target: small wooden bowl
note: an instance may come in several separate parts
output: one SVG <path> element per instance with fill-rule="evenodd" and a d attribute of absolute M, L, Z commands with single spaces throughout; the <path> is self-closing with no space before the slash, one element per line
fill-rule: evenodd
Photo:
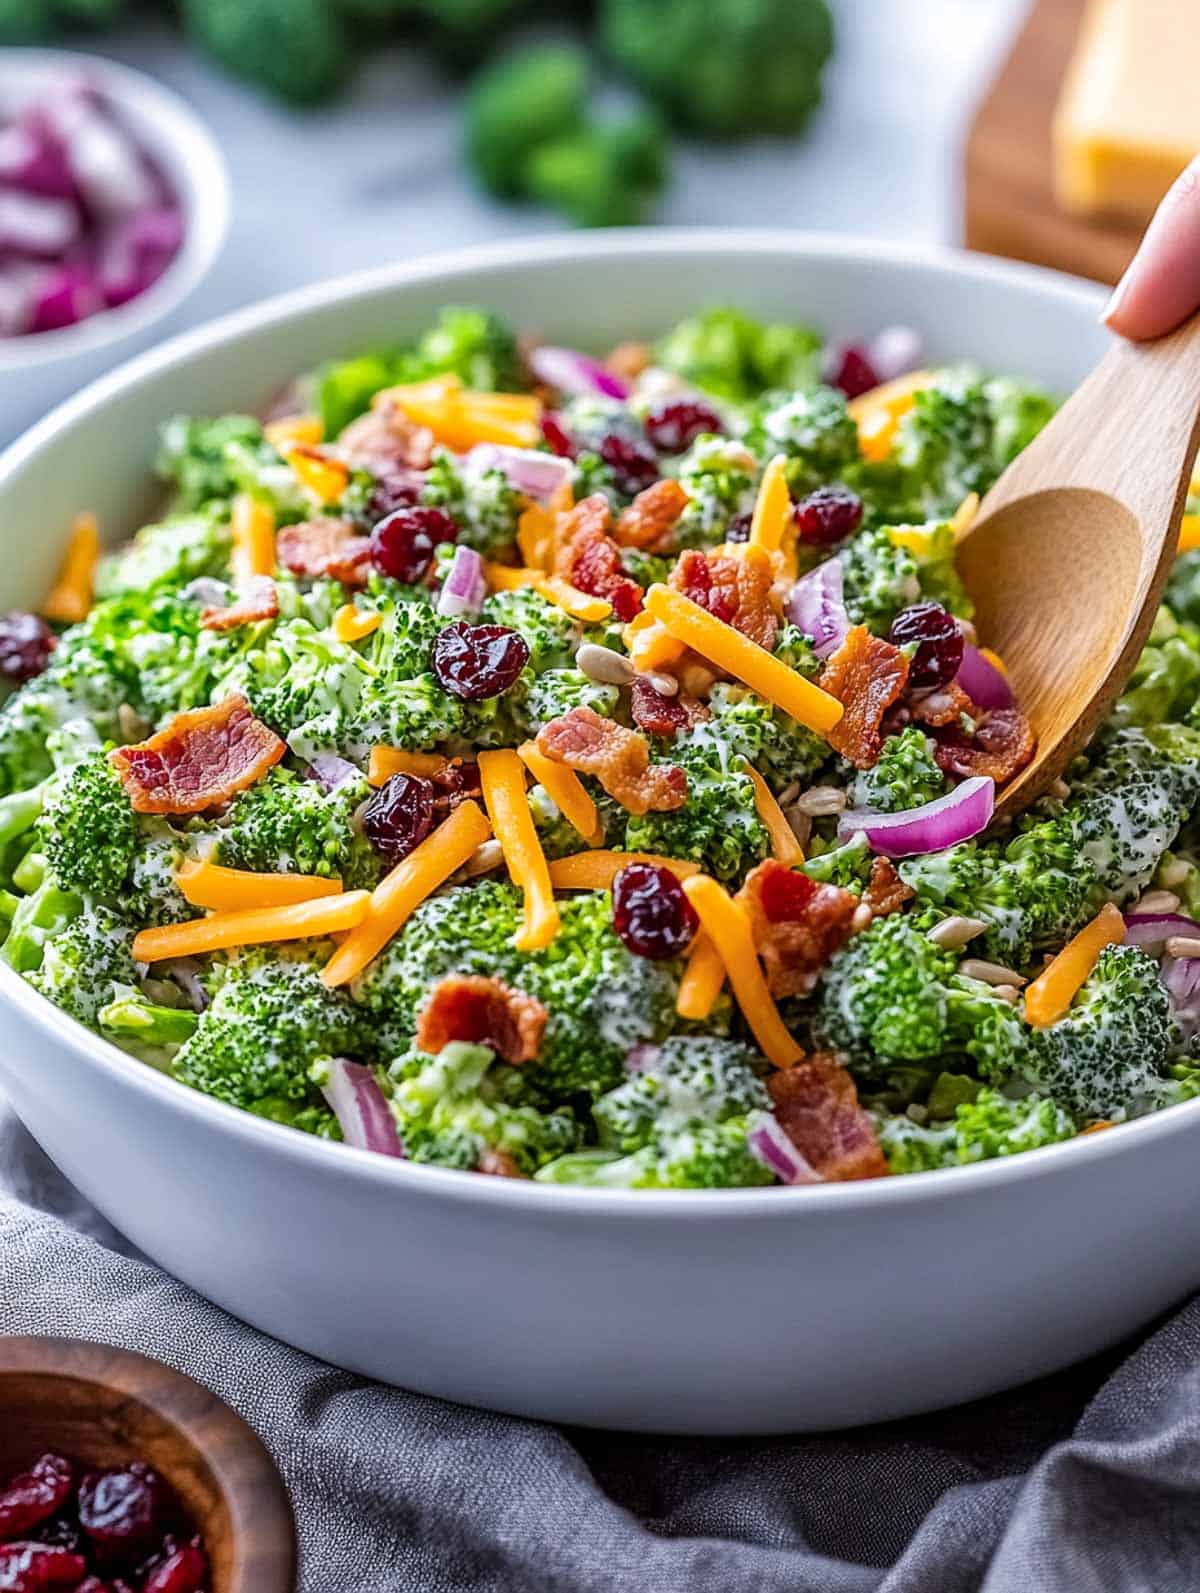
<path fill-rule="evenodd" d="M 0 1337 L 0 1479 L 6 1479 L 50 1449 L 90 1466 L 106 1467 L 134 1459 L 145 1460 L 169 1482 L 203 1539 L 212 1564 L 212 1593 L 294 1593 L 296 1569 L 293 1519 L 282 1480 L 259 1438 L 234 1411 L 194 1379 L 140 1354 L 97 1344 L 50 1337 Z"/>

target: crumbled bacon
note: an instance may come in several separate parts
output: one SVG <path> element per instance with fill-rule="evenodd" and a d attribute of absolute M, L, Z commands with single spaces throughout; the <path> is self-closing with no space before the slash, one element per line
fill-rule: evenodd
<path fill-rule="evenodd" d="M 198 813 L 217 806 L 256 781 L 283 757 L 287 744 L 252 714 L 245 698 L 237 694 L 216 705 L 177 714 L 163 729 L 142 743 L 115 749 L 108 756 L 137 813 L 180 815 Z"/>
<path fill-rule="evenodd" d="M 349 424 L 338 437 L 338 455 L 354 467 L 368 470 L 374 475 L 397 465 L 418 470 L 427 469 L 432 460 L 435 442 L 432 431 L 411 421 L 392 399 L 383 399 L 378 406 Z"/>
<path fill-rule="evenodd" d="M 690 501 L 687 492 L 676 479 L 666 478 L 655 483 L 638 494 L 618 519 L 614 533 L 615 540 L 622 546 L 661 552 L 670 546 L 673 528 Z"/>
<path fill-rule="evenodd" d="M 541 754 L 578 771 L 594 775 L 606 791 L 629 812 L 638 816 L 650 811 L 673 811 L 685 804 L 688 787 L 686 772 L 675 765 L 651 764 L 645 736 L 604 718 L 588 707 L 577 708 L 543 726 L 536 739 Z"/>
<path fill-rule="evenodd" d="M 871 768 L 877 760 L 882 746 L 882 724 L 887 711 L 899 698 L 907 682 L 908 662 L 902 652 L 884 639 L 875 637 L 863 626 L 853 626 L 835 653 L 829 658 L 819 680 L 820 687 L 844 703 L 843 719 L 826 735 L 830 746 L 860 769 Z"/>
<path fill-rule="evenodd" d="M 631 688 L 631 710 L 634 721 L 642 731 L 662 737 L 673 737 L 680 731 L 685 731 L 712 715 L 706 705 L 697 699 L 682 693 L 672 697 L 665 696 L 656 690 L 646 678 L 639 676 L 633 682 Z"/>
<path fill-rule="evenodd" d="M 594 494 L 583 500 L 560 519 L 557 529 L 556 573 L 581 591 L 609 601 L 618 620 L 627 623 L 641 611 L 643 590 L 624 570 L 619 549 L 609 533 L 612 512 L 604 494 Z"/>
<path fill-rule="evenodd" d="M 453 759 L 440 772 L 431 777 L 435 790 L 434 800 L 435 824 L 467 799 L 482 800 L 482 786 L 477 762 Z"/>
<path fill-rule="evenodd" d="M 830 1054 L 818 1053 L 771 1075 L 765 1080 L 779 1124 L 821 1180 L 846 1181 L 885 1176 L 889 1171 L 870 1116 L 858 1104 L 857 1090 L 851 1075 Z"/>
<path fill-rule="evenodd" d="M 944 772 L 964 777 L 989 776 L 999 785 L 1010 779 L 1031 760 L 1036 746 L 1036 738 L 1029 720 L 1017 708 L 995 709 L 980 719 L 969 736 L 959 725 L 934 730 L 936 762 Z"/>
<path fill-rule="evenodd" d="M 325 577 L 339 581 L 350 588 L 366 585 L 371 560 L 369 539 L 357 532 L 351 522 L 330 517 L 321 517 L 281 528 L 276 537 L 277 556 L 281 564 L 294 575 L 309 579 Z"/>
<path fill-rule="evenodd" d="M 915 891 L 903 881 L 891 861 L 884 856 L 877 856 L 873 862 L 867 887 L 861 900 L 870 908 L 874 917 L 885 917 L 897 911 L 916 895 Z"/>
<path fill-rule="evenodd" d="M 964 715 L 975 717 L 979 712 L 972 700 L 957 682 L 952 681 L 948 685 L 908 702 L 911 718 L 928 727 L 940 727 L 957 723 Z"/>
<path fill-rule="evenodd" d="M 536 1059 L 549 1013 L 539 1000 L 513 989 L 497 977 L 451 975 L 440 980 L 433 988 L 418 1018 L 415 1042 L 419 1050 L 435 1056 L 450 1042 L 466 1042 L 490 1046 L 505 1062 L 517 1064 Z"/>
<path fill-rule="evenodd" d="M 755 945 L 762 960 L 770 994 L 777 998 L 807 994 L 812 988 L 817 975 L 849 937 L 858 899 L 851 893 L 833 885 L 815 883 L 808 876 L 768 859 L 749 872 L 738 896 L 749 912 Z"/>
<path fill-rule="evenodd" d="M 774 646 L 779 620 L 771 599 L 774 571 L 770 557 L 760 549 L 748 547 L 740 555 L 708 554 L 690 548 L 681 555 L 669 577 L 669 585 L 767 650 Z"/>
<path fill-rule="evenodd" d="M 651 363 L 652 352 L 649 344 L 633 341 L 626 341 L 615 346 L 606 357 L 604 363 L 607 369 L 616 375 L 632 382 L 645 371 Z"/>
<path fill-rule="evenodd" d="M 527 1176 L 519 1168 L 512 1156 L 506 1151 L 493 1147 L 487 1147 L 482 1151 L 476 1170 L 483 1174 L 508 1178 L 522 1179 Z"/>
<path fill-rule="evenodd" d="M 279 612 L 278 593 L 274 580 L 266 576 L 254 576 L 249 579 L 229 606 L 207 606 L 202 610 L 200 622 L 202 628 L 217 631 L 226 631 L 247 624 L 260 622 L 276 618 Z"/>

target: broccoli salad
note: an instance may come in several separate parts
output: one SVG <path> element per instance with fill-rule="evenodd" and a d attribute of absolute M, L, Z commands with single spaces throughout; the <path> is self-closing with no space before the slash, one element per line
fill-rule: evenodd
<path fill-rule="evenodd" d="M 1034 733 L 956 575 L 955 549 L 988 486 L 1053 413 L 1053 398 L 1022 381 L 961 366 L 924 366 L 916 333 L 895 327 L 850 345 L 718 307 L 598 358 L 522 336 L 483 309 L 450 308 L 413 344 L 355 354 L 299 376 L 265 416 L 171 417 L 161 433 L 162 516 L 111 554 L 83 511 L 41 612 L 0 618 L 0 956 L 76 1022 L 189 1087 L 292 1129 L 434 1166 L 573 1186 L 696 1189 L 848 1180 L 966 1165 L 1116 1126 L 1200 1092 L 1200 500 L 1190 502 L 1178 559 L 1149 643 L 1110 719 L 1047 797 L 1011 823 L 994 821 L 995 793 L 1033 757 Z"/>

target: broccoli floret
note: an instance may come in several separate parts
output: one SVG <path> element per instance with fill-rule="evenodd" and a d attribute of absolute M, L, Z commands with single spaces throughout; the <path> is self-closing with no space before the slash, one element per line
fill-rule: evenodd
<path fill-rule="evenodd" d="M 199 1023 L 199 1015 L 190 1008 L 165 1006 L 151 1001 L 131 986 L 118 988 L 114 999 L 98 1011 L 97 1023 L 103 1033 L 119 1045 L 132 1047 L 141 1055 L 147 1050 L 175 1050 L 192 1037 Z"/>
<path fill-rule="evenodd" d="M 36 826 L 44 810 L 45 802 L 54 789 L 54 776 L 38 785 L 0 798 L 0 881 L 11 882 L 14 871 L 36 840 Z"/>
<path fill-rule="evenodd" d="M 1113 727 L 1147 727 L 1185 719 L 1194 707 L 1200 694 L 1200 640 L 1192 630 L 1161 636 L 1161 626 L 1155 625 L 1160 635 L 1153 637 L 1141 655 L 1128 684 L 1114 708 L 1109 721 Z M 1170 615 L 1164 608 L 1159 615 Z"/>
<path fill-rule="evenodd" d="M 885 739 L 877 763 L 869 770 L 857 771 L 846 791 L 852 807 L 878 812 L 900 812 L 933 800 L 945 791 L 945 778 L 935 760 L 933 743 L 927 735 L 913 725 Z"/>
<path fill-rule="evenodd" d="M 711 0 L 703 7 L 686 0 L 601 0 L 601 36 L 607 52 L 680 126 L 712 136 L 737 137 L 762 133 L 795 133 L 803 127 L 821 99 L 821 73 L 833 49 L 833 19 L 826 0 Z"/>
<path fill-rule="evenodd" d="M 724 437 L 706 434 L 699 437 L 679 460 L 678 476 L 690 499 L 675 526 L 674 536 L 677 547 L 705 547 L 725 542 L 732 520 L 753 511 L 759 463 L 743 443 Z"/>
<path fill-rule="evenodd" d="M 41 844 L 55 878 L 65 889 L 85 895 L 112 897 L 120 892 L 128 877 L 138 842 L 137 821 L 124 788 L 105 756 L 101 755 L 75 766 L 49 800 L 38 828 Z"/>
<path fill-rule="evenodd" d="M 499 198 L 516 199 L 526 194 L 528 160 L 535 150 L 577 130 L 583 123 L 591 72 L 586 52 L 576 48 L 555 46 L 530 50 L 502 60 L 480 74 L 472 86 L 466 106 L 466 148 L 471 165 L 485 188 Z"/>
<path fill-rule="evenodd" d="M 331 1110 L 323 1104 L 304 1103 L 277 1096 L 268 1096 L 249 1103 L 244 1109 L 256 1116 L 327 1140 L 340 1141 L 343 1137 L 339 1123 Z"/>
<path fill-rule="evenodd" d="M 1069 1115 L 1052 1100 L 1032 1094 L 1014 1099 L 987 1088 L 979 1092 L 972 1101 L 958 1105 L 953 1122 L 936 1125 L 919 1124 L 904 1114 L 877 1118 L 879 1140 L 892 1173 L 908 1173 L 967 1164 L 1026 1151 L 1074 1137 L 1077 1128 Z"/>
<path fill-rule="evenodd" d="M 823 842 L 819 835 L 812 837 L 808 847 L 808 856 L 802 868 L 808 876 L 819 883 L 833 884 L 861 895 L 868 882 L 874 861 L 864 832 L 858 831 L 840 846 L 834 842 Z"/>
<path fill-rule="evenodd" d="M 130 950 L 133 932 L 115 912 L 99 904 L 77 909 L 64 924 L 61 894 L 55 922 L 45 933 L 39 965 L 22 969 L 29 983 L 80 1023 L 94 1028 L 99 1011 L 114 999 L 118 988 L 137 985 L 137 969 Z M 36 916 L 44 918 L 57 889 L 52 884 L 26 899 L 31 904 L 44 897 Z M 19 923 L 23 916 L 19 908 L 10 937 L 19 947 L 21 934 L 33 927 L 31 918 Z"/>
<path fill-rule="evenodd" d="M 597 1187 L 636 1188 L 728 1188 L 774 1184 L 775 1176 L 748 1148 L 749 1133 L 761 1122 L 767 1121 L 766 1113 L 752 1113 L 747 1116 L 714 1123 L 701 1123 L 691 1130 L 665 1140 L 660 1151 L 651 1146 L 623 1156 L 603 1150 L 587 1150 L 561 1157 L 534 1175 L 542 1182 Z"/>
<path fill-rule="evenodd" d="M 1144 890 L 1163 855 L 1200 799 L 1200 731 L 1175 724 L 1143 729 L 1124 729 L 1104 738 L 1099 759 L 1075 787 L 1065 813 L 1081 855 L 1091 864 L 1100 887 L 1120 904 Z"/>
<path fill-rule="evenodd" d="M 770 853 L 770 838 L 757 812 L 753 782 L 739 760 L 701 725 L 667 745 L 662 760 L 683 767 L 688 777 L 687 802 L 678 810 L 627 816 L 623 849 L 650 852 L 694 861 L 721 880 L 740 879 L 747 870 Z"/>
<path fill-rule="evenodd" d="M 282 99 L 306 105 L 327 99 L 343 85 L 349 75 L 352 57 L 346 27 L 338 9 L 326 0 L 257 0 L 251 5 L 243 0 L 182 0 L 183 22 L 190 36 L 223 67 L 265 88 Z"/>
<path fill-rule="evenodd" d="M 655 364 L 674 372 L 692 384 L 736 402 L 752 399 L 769 390 L 792 391 L 814 385 L 818 378 L 821 338 L 810 327 L 757 321 L 730 307 L 715 307 L 682 321 L 657 344 Z M 656 27 L 659 14 L 656 5 L 647 20 Z M 708 58 L 717 53 L 705 45 L 700 52 Z"/>
<path fill-rule="evenodd" d="M 435 1057 L 412 1051 L 391 1064 L 387 1073 L 390 1101 L 406 1156 L 411 1160 L 470 1170 L 477 1168 L 488 1150 L 505 1153 L 522 1173 L 530 1175 L 547 1162 L 577 1147 L 581 1128 L 570 1110 L 542 1111 L 522 1071 L 498 1060 L 487 1046 L 451 1042 Z"/>
<path fill-rule="evenodd" d="M 524 1065 L 530 1079 L 548 1100 L 563 1100 L 580 1093 L 599 1095 L 621 1080 L 627 1050 L 644 1041 L 661 1041 L 673 1026 L 678 967 L 629 954 L 611 927 L 611 898 L 601 891 L 559 902 L 562 928 L 547 948 L 529 954 L 516 951 L 511 942 L 522 920 L 521 895 L 507 883 L 492 881 L 454 887 L 428 899 L 356 983 L 354 995 L 371 1011 L 384 1017 L 385 1044 L 402 1051 L 411 1041 L 419 1011 L 433 985 L 450 973 L 493 975 L 543 1003 L 549 1015 L 538 1061 Z"/>
<path fill-rule="evenodd" d="M 156 466 L 159 476 L 174 486 L 173 508 L 180 513 L 193 512 L 209 504 L 228 502 L 238 491 L 250 490 L 268 498 L 274 507 L 296 519 L 307 505 L 294 474 L 265 438 L 261 422 L 246 416 L 231 415 L 213 419 L 176 416 L 163 426 Z"/>
<path fill-rule="evenodd" d="M 349 754 L 355 746 L 359 720 L 366 715 L 359 705 L 369 683 L 375 679 L 370 665 L 352 645 L 346 644 L 302 618 L 275 625 L 260 646 L 230 669 L 222 683 L 225 692 L 243 691 L 257 716 L 289 741 L 294 752 L 305 758 L 330 749 Z"/>
<path fill-rule="evenodd" d="M 97 570 L 96 593 L 101 599 L 126 592 L 143 593 L 157 586 L 181 586 L 198 577 L 223 575 L 228 570 L 231 542 L 230 528 L 217 511 L 211 509 L 174 516 L 140 530 L 129 545 L 104 559 Z"/>
<path fill-rule="evenodd" d="M 741 686 L 721 683 L 712 687 L 708 704 L 713 717 L 697 726 L 692 734 L 695 742 L 711 741 L 715 756 L 721 748 L 730 767 L 736 768 L 739 757 L 752 764 L 776 793 L 795 780 L 807 782 L 828 756 L 828 745 L 777 707 Z M 801 673 L 816 673 L 815 668 Z"/>
<path fill-rule="evenodd" d="M 646 218 L 649 208 L 665 186 L 669 172 L 669 153 L 665 131 L 655 116 L 643 110 L 623 119 L 593 122 L 536 147 L 529 156 L 525 168 L 525 185 L 528 197 L 556 209 L 579 227 L 632 225 Z"/>
<path fill-rule="evenodd" d="M 485 599 L 480 615 L 480 623 L 501 625 L 518 631 L 529 646 L 530 656 L 527 669 L 539 675 L 545 670 L 571 669 L 582 634 L 581 628 L 565 611 L 551 603 L 533 587 L 494 592 Z"/>
<path fill-rule="evenodd" d="M 444 450 L 437 450 L 420 495 L 422 503 L 442 509 L 452 517 L 459 529 L 458 541 L 492 557 L 512 547 L 525 500 L 510 484 L 504 472 L 496 467 L 478 471 L 456 460 Z"/>
<path fill-rule="evenodd" d="M 327 792 L 316 782 L 278 765 L 265 778 L 237 796 L 218 832 L 220 861 L 232 867 L 257 872 L 297 873 L 341 878 L 346 889 L 373 889 L 382 874 L 381 861 L 355 819 L 371 792 L 364 777 L 349 779 Z"/>
<path fill-rule="evenodd" d="M 974 611 L 956 571 L 954 534 L 948 522 L 933 522 L 920 526 L 878 526 L 865 529 L 854 536 L 841 551 L 846 609 L 853 623 L 865 625 L 876 634 L 886 635 L 898 611 L 922 599 L 936 601 L 956 615 L 969 619 Z"/>
<path fill-rule="evenodd" d="M 610 718 L 615 715 L 620 698 L 619 687 L 597 683 L 577 669 L 552 669 L 522 684 L 521 700 L 511 703 L 514 715 L 523 733 L 533 736 L 546 724 L 578 707 L 588 707 L 603 717 Z"/>
<path fill-rule="evenodd" d="M 365 1014 L 339 992 L 327 989 L 319 978 L 322 959 L 315 952 L 277 948 L 238 955 L 211 970 L 212 1000 L 175 1060 L 174 1071 L 187 1085 L 243 1108 L 268 1096 L 318 1104 L 308 1069 L 320 1057 L 334 1055 L 371 1056 L 375 1040 Z"/>
<path fill-rule="evenodd" d="M 822 385 L 804 392 L 766 395 L 747 434 L 747 443 L 765 458 L 782 452 L 788 459 L 788 482 L 794 494 L 804 494 L 823 483 L 841 476 L 859 457 L 858 427 L 848 412 L 846 399 L 840 391 Z"/>
<path fill-rule="evenodd" d="M 649 1056 L 626 1081 L 594 1102 L 593 1113 L 604 1148 L 626 1153 L 654 1145 L 703 1124 L 719 1122 L 757 1110 L 768 1110 L 771 1102 L 757 1074 L 762 1062 L 753 1051 L 734 1041 L 708 1036 L 673 1036 Z"/>
<path fill-rule="evenodd" d="M 1153 1088 L 1170 1055 L 1173 1031 L 1169 997 L 1159 978 L 1156 962 L 1135 946 L 1106 947 L 1068 1013 L 1052 1026 L 1031 1030 L 1023 1070 L 1030 1083 L 1082 1118 L 1105 1118 L 1124 1111 Z"/>

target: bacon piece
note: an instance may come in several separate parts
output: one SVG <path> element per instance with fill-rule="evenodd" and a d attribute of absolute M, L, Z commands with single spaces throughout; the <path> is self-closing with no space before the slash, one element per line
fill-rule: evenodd
<path fill-rule="evenodd" d="M 451 975 L 440 980 L 434 987 L 418 1018 L 415 1042 L 419 1050 L 436 1056 L 451 1041 L 489 1045 L 506 1063 L 518 1064 L 536 1059 L 549 1013 L 540 1001 L 512 988 L 496 977 Z"/>
<path fill-rule="evenodd" d="M 366 584 L 370 566 L 370 539 L 359 534 L 351 522 L 330 517 L 319 518 L 280 528 L 276 538 L 277 556 L 281 564 L 294 575 L 310 579 L 326 577 L 336 580 L 349 587 L 360 587 Z"/>
<path fill-rule="evenodd" d="M 1000 786 L 1031 761 L 1036 745 L 1036 738 L 1029 720 L 1017 708 L 995 709 L 983 717 L 968 737 L 959 725 L 934 730 L 936 762 L 944 772 L 962 777 L 989 776 Z"/>
<path fill-rule="evenodd" d="M 862 625 L 849 630 L 840 647 L 828 660 L 818 682 L 821 688 L 844 703 L 844 718 L 825 736 L 832 748 L 862 770 L 876 764 L 882 745 L 882 724 L 888 709 L 899 699 L 907 680 L 909 663 L 899 649 L 872 634 Z"/>
<path fill-rule="evenodd" d="M 755 946 L 762 960 L 769 991 L 775 999 L 809 993 L 819 972 L 851 935 L 851 924 L 859 900 L 851 893 L 830 884 L 818 884 L 805 875 L 769 858 L 748 874 L 737 896 L 749 913 Z"/>
<path fill-rule="evenodd" d="M 703 702 L 682 693 L 670 698 L 661 694 L 643 677 L 639 676 L 633 682 L 631 688 L 631 709 L 634 720 L 640 729 L 650 734 L 665 737 L 673 737 L 680 731 L 686 731 L 701 721 L 711 717 L 711 712 Z"/>
<path fill-rule="evenodd" d="M 811 1057 L 772 1074 L 765 1080 L 779 1124 L 822 1181 L 850 1181 L 887 1175 L 889 1171 L 870 1115 L 859 1106 L 856 1085 L 847 1070 L 828 1053 L 814 1053 Z"/>
<path fill-rule="evenodd" d="M 338 453 L 347 463 L 377 475 L 399 466 L 420 470 L 427 470 L 432 460 L 436 440 L 431 430 L 410 420 L 393 400 L 388 399 L 348 425 L 338 437 Z"/>
<path fill-rule="evenodd" d="M 928 727 L 941 727 L 957 723 L 965 715 L 974 718 L 981 712 L 958 683 L 953 681 L 948 685 L 908 703 L 911 718 Z"/>
<path fill-rule="evenodd" d="M 216 705 L 177 714 L 163 729 L 140 744 L 114 749 L 108 756 L 137 813 L 180 815 L 198 813 L 219 805 L 255 782 L 285 755 L 286 743 L 252 714 L 245 698 L 237 694 Z"/>
<path fill-rule="evenodd" d="M 643 735 L 603 718 L 593 710 L 582 706 L 546 724 L 537 735 L 537 745 L 542 754 L 577 771 L 594 775 L 606 791 L 629 812 L 638 816 L 650 811 L 672 811 L 684 805 L 689 787 L 685 771 L 677 766 L 650 763 L 648 743 Z"/>
<path fill-rule="evenodd" d="M 669 577 L 669 585 L 768 651 L 774 646 L 779 622 L 771 597 L 775 576 L 771 559 L 762 549 L 748 547 L 739 555 L 707 554 L 690 548 L 681 555 Z"/>
<path fill-rule="evenodd" d="M 867 888 L 861 899 L 871 910 L 874 917 L 888 916 L 898 910 L 916 895 L 915 891 L 902 880 L 891 861 L 883 856 L 877 856 L 873 862 Z"/>
<path fill-rule="evenodd" d="M 275 619 L 279 612 L 278 592 L 274 580 L 266 576 L 252 576 L 229 606 L 207 606 L 202 610 L 200 622 L 202 628 L 217 631 L 226 631 L 247 624 Z"/>
<path fill-rule="evenodd" d="M 493 1147 L 488 1147 L 481 1153 L 476 1171 L 483 1174 L 508 1178 L 523 1179 L 527 1176 L 520 1170 L 512 1156 L 506 1151 Z"/>
<path fill-rule="evenodd" d="M 643 590 L 624 570 L 619 549 L 609 533 L 612 512 L 604 494 L 593 494 L 582 501 L 560 519 L 556 534 L 557 544 L 555 572 L 579 590 L 609 601 L 618 620 L 627 623 L 641 611 Z"/>
<path fill-rule="evenodd" d="M 662 552 L 671 545 L 671 532 L 690 500 L 687 492 L 676 479 L 666 478 L 655 483 L 638 494 L 618 519 L 614 534 L 616 542 L 623 546 Z"/>
<path fill-rule="evenodd" d="M 652 351 L 648 344 L 634 341 L 626 341 L 615 346 L 604 359 L 605 367 L 614 374 L 632 382 L 645 371 L 651 363 Z"/>

